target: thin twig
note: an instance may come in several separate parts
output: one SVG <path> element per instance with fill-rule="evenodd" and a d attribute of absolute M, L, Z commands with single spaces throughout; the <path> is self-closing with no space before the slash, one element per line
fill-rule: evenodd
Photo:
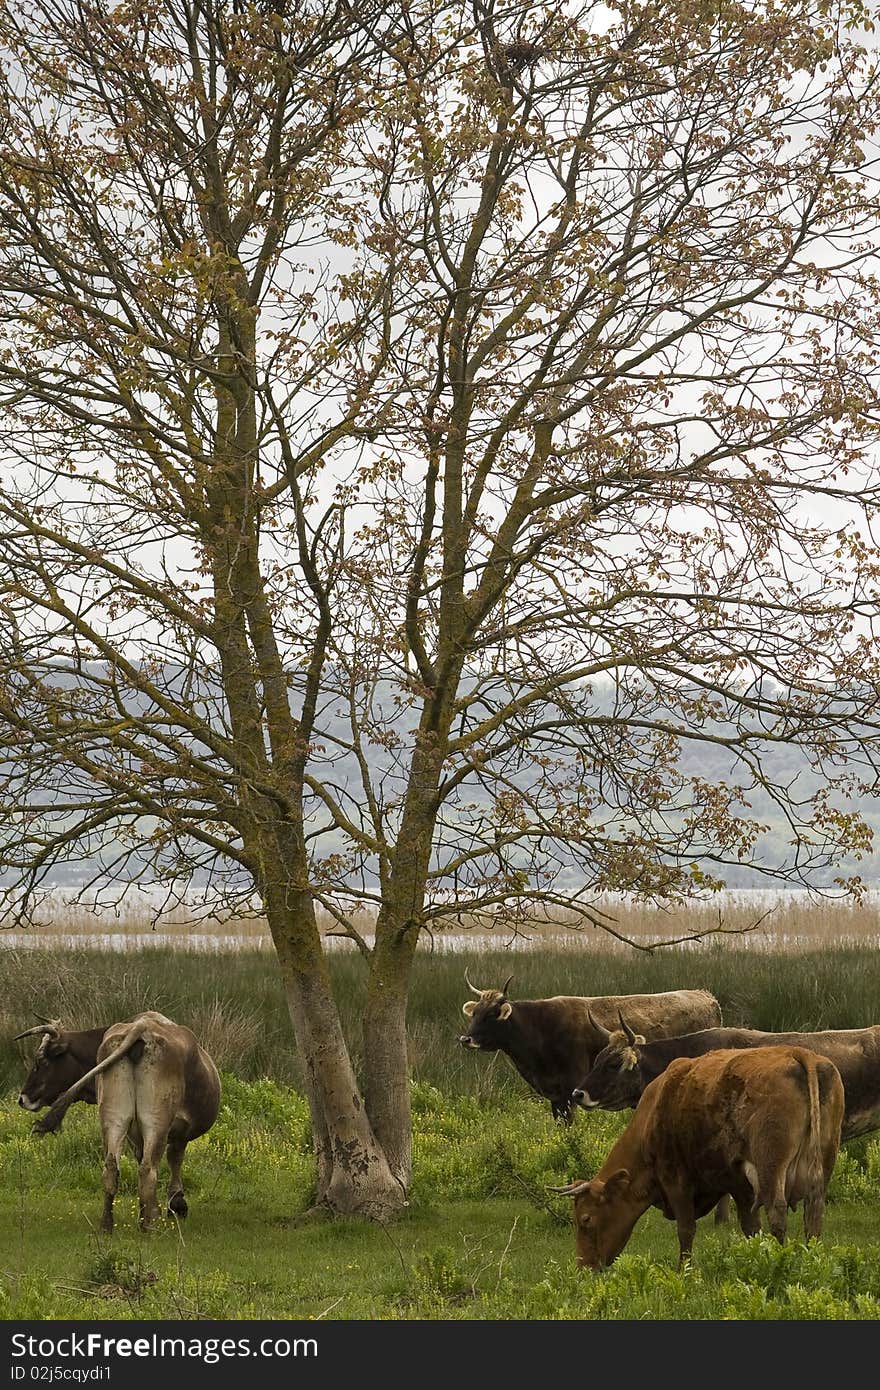
<path fill-rule="evenodd" d="M 341 1296 L 332 1303 L 324 1310 L 320 1313 L 316 1315 L 314 1320 L 321 1320 L 331 1311 L 343 1301 L 344 1295 Z"/>
<path fill-rule="evenodd" d="M 518 1223 L 518 1214 L 514 1218 L 505 1247 L 501 1255 L 498 1266 L 498 1275 L 495 1286 L 495 1292 L 497 1293 L 500 1285 L 502 1274 L 503 1264 L 510 1250 L 515 1231 Z"/>

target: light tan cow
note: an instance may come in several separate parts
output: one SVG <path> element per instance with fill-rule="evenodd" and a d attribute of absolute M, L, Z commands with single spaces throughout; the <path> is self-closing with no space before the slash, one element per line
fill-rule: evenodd
<path fill-rule="evenodd" d="M 160 1215 L 156 1194 L 158 1169 L 166 1149 L 170 1172 L 168 1209 L 180 1217 L 188 1213 L 180 1174 L 187 1144 L 207 1131 L 216 1119 L 220 1101 L 220 1080 L 214 1063 L 189 1029 L 152 1010 L 107 1028 L 97 1049 L 95 1065 L 83 1073 L 51 1106 L 46 1115 L 34 1124 L 34 1133 L 56 1132 L 69 1106 L 95 1087 L 104 1147 L 102 1231 L 113 1230 L 113 1204 L 118 1189 L 120 1156 L 127 1137 L 139 1162 L 138 1184 L 141 1228 L 148 1229 Z"/>

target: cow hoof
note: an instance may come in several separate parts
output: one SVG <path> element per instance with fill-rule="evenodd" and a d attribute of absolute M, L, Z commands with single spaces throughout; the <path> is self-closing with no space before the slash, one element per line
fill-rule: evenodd
<path fill-rule="evenodd" d="M 173 1195 L 169 1201 L 169 1212 L 181 1218 L 185 1218 L 188 1213 L 188 1205 L 183 1193 L 179 1192 Z"/>

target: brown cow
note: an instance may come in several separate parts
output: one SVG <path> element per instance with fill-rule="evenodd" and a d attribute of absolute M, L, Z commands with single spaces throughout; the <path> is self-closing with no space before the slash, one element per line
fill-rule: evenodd
<path fill-rule="evenodd" d="M 681 1262 L 691 1253 L 696 1223 L 726 1192 L 733 1196 L 744 1233 L 751 1236 L 760 1230 L 760 1207 L 766 1210 L 771 1232 L 780 1242 L 785 1239 L 787 1208 L 804 1200 L 804 1227 L 807 1238 L 820 1235 L 825 1194 L 839 1147 L 844 1105 L 843 1085 L 834 1064 L 801 1047 L 769 1047 L 746 1051 L 719 1050 L 694 1059 L 676 1059 L 645 1091 L 628 1126 L 593 1179 L 574 1182 L 559 1190 L 573 1197 L 578 1263 L 593 1269 L 608 1267 L 624 1248 L 638 1220 L 652 1204 L 677 1223 Z"/>
<path fill-rule="evenodd" d="M 619 1030 L 605 1032 L 606 1044 L 573 1094 L 573 1103 L 585 1109 L 619 1110 L 636 1106 L 646 1087 L 677 1057 L 695 1057 L 720 1049 L 748 1049 L 773 1046 L 796 1046 L 805 1048 L 833 1062 L 841 1076 L 845 1094 L 845 1109 L 842 1132 L 843 1141 L 880 1129 L 880 1025 L 860 1029 L 781 1033 L 763 1032 L 742 1028 L 711 1028 L 676 1037 L 657 1038 L 650 1041 L 635 1032 L 621 1012 Z"/>
<path fill-rule="evenodd" d="M 108 1232 L 113 1230 L 113 1204 L 118 1187 L 120 1154 L 127 1137 L 139 1162 L 140 1225 L 147 1230 L 160 1215 L 156 1195 L 158 1167 L 166 1150 L 170 1171 L 168 1210 L 183 1217 L 188 1211 L 180 1176 L 187 1143 L 209 1130 L 219 1112 L 220 1080 L 214 1063 L 190 1030 L 155 1012 L 145 1012 L 127 1022 L 109 1026 L 99 1039 L 93 1065 L 78 1063 L 79 1076 L 61 1095 L 52 1077 L 53 1067 L 70 1074 L 72 1047 L 58 1051 L 64 1036 L 58 1025 L 49 1023 L 34 1066 L 19 1100 L 28 1109 L 38 1109 L 52 1099 L 50 1110 L 32 1126 L 36 1134 L 57 1131 L 70 1104 L 96 1093 L 104 1147 L 103 1185 L 105 1197 L 101 1228 Z M 70 1035 L 79 1040 L 88 1035 Z"/>
<path fill-rule="evenodd" d="M 467 984 L 477 997 L 462 1006 L 469 1021 L 467 1032 L 459 1038 L 461 1045 L 475 1050 L 504 1052 L 525 1081 L 551 1104 L 553 1117 L 571 1124 L 574 1089 L 586 1074 L 607 1040 L 607 1026 L 615 1026 L 621 1007 L 646 1036 L 657 1038 L 711 1027 L 721 1023 L 720 1005 L 713 995 L 703 990 L 679 990 L 656 994 L 593 997 L 559 996 L 546 999 L 509 1001 L 507 994 L 512 976 L 501 989 L 477 990 L 465 974 Z"/>
<path fill-rule="evenodd" d="M 35 1035 L 40 1036 L 40 1041 L 29 1072 L 18 1098 L 19 1107 L 36 1112 L 52 1104 L 71 1086 L 96 1064 L 97 1052 L 107 1030 L 107 1025 L 94 1029 L 78 1031 L 65 1029 L 60 1020 L 46 1021 L 16 1036 L 15 1041 Z M 94 1083 L 90 1083 L 78 1096 L 78 1100 L 94 1105 L 98 1102 Z"/>

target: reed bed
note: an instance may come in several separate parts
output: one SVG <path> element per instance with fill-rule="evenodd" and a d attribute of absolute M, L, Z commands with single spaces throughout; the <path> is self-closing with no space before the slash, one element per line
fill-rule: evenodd
<path fill-rule="evenodd" d="M 718 996 L 726 1022 L 773 1030 L 857 1027 L 880 1021 L 880 957 L 873 946 L 836 943 L 801 952 L 754 950 L 728 942 L 691 949 L 677 948 L 654 952 L 544 948 L 519 953 L 501 949 L 456 952 L 424 951 L 417 956 L 408 1015 L 413 1077 L 450 1093 L 483 1096 L 525 1086 L 500 1056 L 474 1056 L 456 1044 L 463 1025 L 461 1006 L 468 996 L 463 969 L 482 987 L 497 986 L 513 971 L 511 997 L 645 992 L 705 986 Z M 0 1090 L 19 1085 L 34 1043 L 11 1041 L 37 1014 L 80 1027 L 99 1026 L 152 1007 L 192 1026 L 223 1068 L 247 1080 L 270 1078 L 283 1084 L 298 1084 L 299 1070 L 284 998 L 273 956 L 264 950 L 198 951 L 165 945 L 124 953 L 66 946 L 51 950 L 0 948 Z M 331 976 L 352 1052 L 358 1060 L 366 980 L 365 964 L 357 953 L 338 953 L 331 958 Z"/>
<path fill-rule="evenodd" d="M 490 923 L 486 917 L 453 916 L 438 922 L 426 939 L 434 951 L 492 951 L 496 949 L 570 949 L 575 952 L 629 951 L 631 942 L 643 947 L 689 937 L 705 938 L 733 949 L 802 950 L 838 943 L 880 946 L 880 890 L 870 892 L 858 903 L 796 891 L 729 889 L 710 899 L 669 907 L 608 895 L 597 897 L 590 906 L 608 927 L 607 932 L 572 911 L 545 916 L 536 911 L 526 920 L 516 922 L 500 914 Z M 120 911 L 92 908 L 56 895 L 44 901 L 35 924 L 25 930 L 10 918 L 0 925 L 0 947 L 10 939 L 16 946 L 94 943 L 119 949 L 155 944 L 195 943 L 208 947 L 272 949 L 268 928 L 261 916 L 221 916 L 183 911 L 161 913 L 147 901 L 129 903 Z M 336 945 L 354 947 L 339 937 L 339 926 L 329 914 L 318 909 L 319 928 Z M 358 932 L 370 941 L 375 917 L 367 911 L 357 917 Z"/>

